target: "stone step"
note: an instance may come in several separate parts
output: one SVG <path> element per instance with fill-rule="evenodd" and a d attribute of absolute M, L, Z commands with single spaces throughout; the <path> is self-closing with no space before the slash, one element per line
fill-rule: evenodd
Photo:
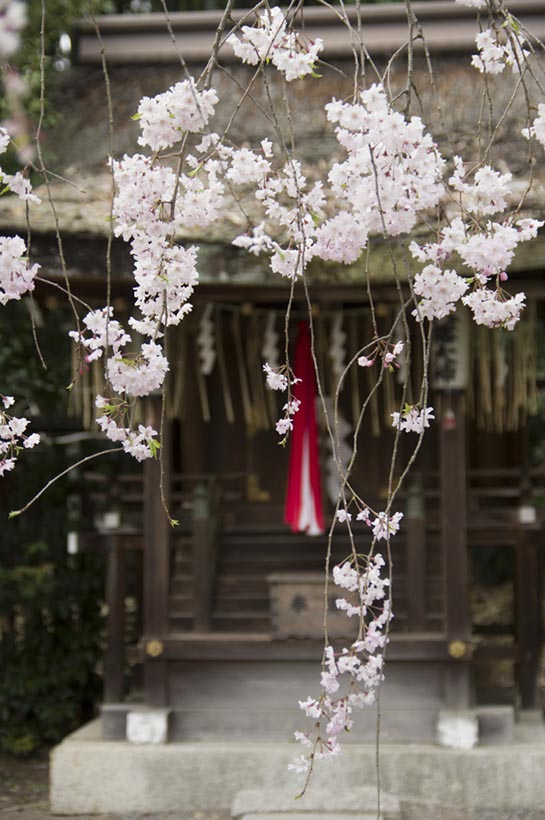
<path fill-rule="evenodd" d="M 370 813 L 353 812 L 347 813 L 306 813 L 278 813 L 256 814 L 249 814 L 241 816 L 240 820 L 377 820 L 377 816 L 376 812 Z"/>
<path fill-rule="evenodd" d="M 234 799 L 231 811 L 232 817 L 238 820 L 377 820 L 377 787 L 351 787 L 346 789 L 328 790 L 317 788 L 311 784 L 307 792 L 300 798 L 295 798 L 296 786 L 294 782 L 289 788 L 266 789 L 262 790 L 250 789 L 239 792 Z M 401 820 L 399 799 L 381 791 L 380 800 L 380 820 Z"/>

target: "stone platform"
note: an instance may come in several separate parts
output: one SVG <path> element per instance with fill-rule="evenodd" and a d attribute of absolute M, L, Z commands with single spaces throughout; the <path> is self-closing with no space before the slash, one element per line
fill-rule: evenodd
<path fill-rule="evenodd" d="M 294 800 L 293 793 L 284 789 L 264 790 L 259 789 L 242 791 L 235 797 L 231 810 L 231 816 L 237 820 L 377 820 L 377 811 L 380 810 L 379 820 L 402 820 L 399 800 L 381 791 L 379 808 L 377 789 L 373 787 L 354 786 L 348 790 L 333 792 L 311 787 L 302 800 Z"/>
<path fill-rule="evenodd" d="M 249 790 L 268 791 L 281 796 L 284 816 L 314 812 L 311 793 L 331 794 L 330 809 L 324 802 L 320 814 L 338 814 L 334 796 L 346 794 L 358 787 L 376 787 L 375 749 L 372 744 L 346 744 L 338 761 L 320 766 L 307 796 L 291 803 L 291 797 L 297 793 L 297 780 L 287 772 L 287 763 L 299 752 L 299 746 L 290 743 L 236 742 L 197 742 L 138 745 L 123 741 L 103 741 L 98 720 L 70 736 L 53 750 L 51 757 L 51 807 L 54 814 L 66 815 L 111 813 L 159 815 L 163 813 L 230 813 L 240 793 Z M 518 724 L 518 742 L 494 746 L 480 746 L 468 751 L 442 749 L 430 744 L 382 744 L 380 756 L 381 786 L 384 793 L 400 800 L 403 818 L 423 820 L 500 820 L 545 820 L 545 736 L 542 723 Z M 291 812 L 284 811 L 288 796 Z M 268 814 L 278 814 L 271 804 Z"/>

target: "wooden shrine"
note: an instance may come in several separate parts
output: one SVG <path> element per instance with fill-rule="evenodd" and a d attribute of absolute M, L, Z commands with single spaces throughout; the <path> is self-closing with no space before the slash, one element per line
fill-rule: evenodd
<path fill-rule="evenodd" d="M 125 738 L 130 714 L 156 712 L 165 718 L 164 740 L 285 739 L 303 723 L 296 702 L 318 692 L 323 643 L 319 613 L 327 538 L 291 533 L 282 520 L 288 452 L 278 446 L 273 427 L 279 408 L 263 387 L 261 345 L 267 327 L 279 333 L 287 292 L 260 261 L 230 244 L 245 227 L 233 211 L 222 226 L 180 238 L 200 245 L 201 279 L 193 312 L 169 341 L 176 348 L 163 441 L 163 476 L 158 460 L 108 479 L 88 476 L 94 487 L 87 500 L 94 514 L 80 540 L 82 547 L 107 550 L 108 643 L 104 667 L 103 733 L 106 738 Z M 516 330 L 499 341 L 480 327 L 454 334 L 454 370 L 445 374 L 436 362 L 430 398 L 437 417 L 395 505 L 405 515 L 402 530 L 392 540 L 394 618 L 387 653 L 381 709 L 383 740 L 434 742 L 439 714 L 446 710 L 478 714 L 485 727 L 487 706 L 502 706 L 500 727 L 511 726 L 516 709 L 538 707 L 543 609 L 541 590 L 545 469 L 532 460 L 528 421 L 536 415 L 543 376 L 538 365 L 538 340 L 543 321 L 543 250 L 540 238 L 515 259 L 510 286 L 528 293 L 528 311 Z M 77 39 L 77 61 L 63 90 L 63 104 L 72 112 L 63 133 L 52 134 L 51 143 L 88 192 L 58 184 L 57 211 L 68 257 L 76 260 L 70 274 L 75 292 L 99 305 L 104 298 L 104 260 L 111 181 L 106 167 L 108 118 L 102 89 L 101 53 L 92 27 L 81 25 Z M 181 76 L 177 58 L 160 15 L 101 17 L 99 25 L 110 70 L 118 153 L 134 151 L 136 134 L 129 120 L 143 94 L 158 94 Z M 354 266 L 342 271 L 326 265 L 310 270 L 319 366 L 329 397 L 336 390 L 329 350 L 335 326 L 346 334 L 347 361 L 369 328 L 369 303 Z M 467 95 L 475 23 L 473 10 L 436 1 L 414 4 L 450 79 L 442 87 L 444 115 L 458 135 L 457 114 Z M 361 440 L 355 474 L 371 504 L 382 510 L 386 481 L 382 449 L 400 390 L 393 377 L 370 410 L 370 423 Z M 486 556 L 502 556 L 508 605 L 502 621 L 480 616 L 475 599 L 477 569 Z M 317 104 L 315 86 L 302 82 L 294 126 L 307 162 L 326 162 L 331 148 L 321 123 L 310 117 Z M 172 14 L 172 28 L 188 63 L 203 65 L 219 13 Z M 402 4 L 367 7 L 370 50 L 378 60 L 405 40 Z M 350 43 L 326 8 L 309 8 L 305 15 L 307 33 L 325 37 L 327 57 L 341 62 L 350 58 Z M 375 243 L 370 264 L 378 315 L 388 319 L 398 298 L 387 252 Z M 60 277 L 52 241 L 56 229 L 46 209 L 31 211 L 34 247 L 49 278 Z M 126 244 L 113 242 L 112 300 L 121 316 L 131 296 L 130 260 Z M 208 375 L 199 370 L 199 324 L 205 314 L 215 330 L 216 368 Z M 513 10 L 537 36 L 545 37 L 542 9 L 538 0 L 512 0 Z M 73 407 L 90 430 L 99 375 L 81 384 Z M 349 431 L 354 421 L 354 399 L 368 388 L 362 371 L 342 388 L 341 410 Z M 1 229 L 25 230 L 26 214 L 9 200 L 0 211 Z M 370 709 L 350 739 L 374 740 L 377 714 Z M 262 135 L 263 121 L 243 114 L 241 132 L 250 144 Z M 327 488 L 329 454 L 323 436 L 322 481 L 328 523 L 332 514 Z M 339 526 L 333 542 L 333 561 L 341 561 L 349 552 L 348 540 Z M 141 418 L 160 426 L 158 403 L 152 399 L 141 406 Z M 506 152 L 517 158 L 520 146 L 511 149 L 511 109 L 503 124 Z M 343 96 L 337 80 L 325 80 L 324 97 Z M 294 327 L 304 312 L 303 294 L 295 291 Z M 161 484 L 170 513 L 180 524 L 171 529 L 162 506 Z M 230 82 L 219 72 L 218 91 L 228 98 Z"/>
<path fill-rule="evenodd" d="M 160 465 L 148 461 L 142 475 L 120 476 L 114 495 L 119 527 L 86 537 L 96 545 L 98 539 L 108 550 L 109 647 L 107 652 L 104 727 L 107 737 L 121 737 L 137 686 L 141 703 L 170 711 L 170 739 L 216 739 L 231 735 L 283 739 L 298 725 L 296 701 L 317 690 L 322 640 L 323 575 L 327 538 L 291 533 L 281 520 L 288 457 L 271 432 L 246 429 L 240 407 L 238 422 L 204 422 L 198 402 L 191 402 L 184 421 L 170 421 L 169 473 L 162 479 L 170 489 L 169 508 L 181 525 L 173 530 L 168 525 L 159 494 Z M 541 574 L 542 516 L 538 506 L 545 471 L 527 468 L 524 427 L 498 433 L 480 431 L 468 412 L 471 391 L 442 389 L 432 395 L 438 418 L 397 506 L 406 514 L 401 532 L 392 540 L 394 619 L 386 656 L 387 671 L 382 708 L 385 739 L 434 741 L 438 714 L 444 709 L 467 710 L 493 705 L 496 694 L 476 691 L 480 669 L 511 663 L 514 676 L 507 700 L 503 694 L 498 705 L 535 708 L 538 703 L 539 660 L 541 643 Z M 471 613 L 472 567 L 482 551 L 503 551 L 512 563 L 512 620 L 502 628 L 477 623 Z M 368 435 L 361 446 L 363 473 L 368 472 L 373 501 L 379 509 L 384 481 L 372 465 L 380 462 L 381 438 Z M 127 602 L 139 609 L 137 643 L 127 644 Z M 340 561 L 350 550 L 348 539 L 339 526 L 333 542 L 333 560 Z M 372 710 L 354 739 L 372 739 L 375 719 Z M 336 645 L 343 634 L 331 603 Z M 97 499 L 107 512 L 108 496 L 97 484 Z M 233 377 L 235 407 L 241 399 Z"/>

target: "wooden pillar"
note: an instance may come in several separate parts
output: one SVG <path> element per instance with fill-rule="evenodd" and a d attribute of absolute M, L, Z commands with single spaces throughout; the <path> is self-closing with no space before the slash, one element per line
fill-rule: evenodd
<path fill-rule="evenodd" d="M 445 629 L 451 661 L 446 668 L 445 690 L 447 708 L 458 709 L 468 708 L 470 704 L 470 682 L 471 628 L 469 605 L 469 576 L 467 530 L 467 487 L 465 394 L 460 390 L 443 395 L 440 436 L 441 523 L 444 570 L 445 612 Z"/>
<path fill-rule="evenodd" d="M 216 558 L 215 541 L 215 523 L 211 506 L 210 494 L 205 485 L 199 484 L 195 489 L 193 495 L 192 530 L 192 550 L 194 587 L 194 617 L 195 631 L 210 631 L 212 623 L 212 608 Z"/>
<path fill-rule="evenodd" d="M 124 668 L 125 594 L 126 588 L 125 555 L 123 546 L 116 534 L 110 534 L 106 536 L 107 557 L 106 580 L 106 601 L 108 610 L 107 617 L 107 642 L 104 663 L 104 703 L 114 703 L 122 701 L 124 696 Z"/>
<path fill-rule="evenodd" d="M 426 616 L 426 524 L 422 483 L 419 478 L 415 478 L 409 488 L 406 515 L 407 563 L 406 575 L 407 579 L 407 606 L 408 628 L 410 632 L 425 632 Z"/>
<path fill-rule="evenodd" d="M 541 567 L 539 543 L 540 532 L 533 529 L 522 529 L 516 551 L 515 586 L 515 618 L 516 640 L 518 651 L 517 676 L 522 708 L 536 708 L 538 704 L 537 682 L 541 643 Z"/>
<path fill-rule="evenodd" d="M 144 669 L 144 685 L 145 701 L 147 705 L 161 707 L 167 704 L 167 672 L 166 663 L 161 657 L 164 650 L 164 640 L 168 633 L 168 617 L 170 565 L 170 525 L 161 501 L 161 463 L 159 457 L 144 462 L 144 576 L 143 581 L 144 603 L 144 650 L 146 659 Z M 161 457 L 163 461 L 163 484 L 167 505 L 171 494 L 171 463 L 169 423 L 165 422 L 161 447 Z M 147 423 L 159 431 L 161 407 L 159 398 L 149 400 L 149 412 Z"/>
<path fill-rule="evenodd" d="M 181 425 L 181 473 L 198 474 L 206 472 L 207 464 L 206 454 L 207 450 L 207 438 L 202 406 L 198 388 L 195 367 L 191 367 L 185 377 L 185 390 L 184 397 L 185 407 Z"/>

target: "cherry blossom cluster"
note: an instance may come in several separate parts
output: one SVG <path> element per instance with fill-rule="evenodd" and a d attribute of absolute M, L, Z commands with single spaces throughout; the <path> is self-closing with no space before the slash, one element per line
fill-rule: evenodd
<path fill-rule="evenodd" d="M 159 342 L 164 326 L 177 325 L 192 308 L 189 300 L 198 281 L 197 248 L 178 245 L 175 241 L 176 232 L 183 228 L 204 227 L 218 217 L 223 200 L 224 187 L 218 176 L 218 160 L 210 159 L 205 163 L 195 160 L 192 174 L 177 174 L 163 162 L 158 152 L 170 148 L 190 133 L 195 133 L 206 127 L 217 102 L 217 94 L 212 90 L 199 91 L 193 79 L 186 79 L 154 98 L 142 98 L 135 118 L 142 128 L 139 143 L 152 149 L 153 157 L 137 154 L 110 161 L 116 190 L 113 203 L 114 234 L 131 243 L 131 253 L 134 259 L 135 305 L 141 315 L 129 317 L 129 324 L 136 332 L 148 337 L 136 352 L 126 352 L 132 338 L 114 318 L 111 307 L 93 311 L 82 320 L 87 330 L 69 334 L 85 349 L 87 363 L 97 359 L 107 350 L 105 372 L 111 388 L 121 399 L 107 401 L 98 396 L 99 407 L 107 406 L 108 410 L 97 422 L 110 439 L 123 442 L 124 449 L 139 460 L 155 455 L 158 447 L 151 428 L 141 426 L 135 432 L 128 423 L 126 408 L 136 399 L 160 389 L 170 366 Z"/>
<path fill-rule="evenodd" d="M 405 405 L 402 411 L 392 413 L 392 426 L 400 430 L 400 431 L 422 433 L 425 429 L 430 427 L 430 420 L 434 419 L 434 408 L 430 407 L 424 408 L 420 410 L 415 406 Z"/>
<path fill-rule="evenodd" d="M 425 133 L 422 121 L 417 117 L 406 120 L 402 114 L 392 109 L 382 84 L 375 84 L 360 93 L 360 100 L 357 104 L 344 103 L 334 100 L 326 105 L 327 119 L 334 124 L 338 123 L 335 133 L 340 144 L 347 151 L 348 157 L 344 162 L 334 164 L 328 176 L 332 194 L 347 209 L 324 223 L 317 232 L 315 254 L 322 258 L 348 263 L 356 260 L 365 246 L 370 232 L 386 233 L 393 236 L 409 231 L 414 227 L 419 213 L 437 205 L 444 191 L 442 180 L 444 163 L 430 135 Z"/>
<path fill-rule="evenodd" d="M 23 294 L 33 290 L 35 286 L 34 281 L 40 266 L 36 263 L 30 266 L 27 254 L 26 242 L 20 237 L 0 237 L 0 304 L 4 305 L 11 300 L 19 300 Z M 40 202 L 39 198 L 32 194 L 32 187 L 30 182 L 20 171 L 13 175 L 6 175 L 0 167 L 0 180 L 4 183 L 5 187 L 2 193 L 9 190 L 14 193 L 22 200 Z M 0 127 L 0 154 L 4 154 L 10 143 L 10 136 L 6 129 Z M 0 28 L 0 43 L 1 41 L 1 26 Z M 22 4 L 13 3 L 17 6 Z"/>
<path fill-rule="evenodd" d="M 161 387 L 169 368 L 168 360 L 164 355 L 160 346 L 155 342 L 142 343 L 140 352 L 129 356 L 125 354 L 112 357 L 107 362 L 107 374 L 110 384 L 117 393 L 135 397 L 140 397 L 148 395 Z"/>
<path fill-rule="evenodd" d="M 439 242 L 421 246 L 414 242 L 410 246 L 411 254 L 421 262 L 431 262 L 415 277 L 414 288 L 416 294 L 423 297 L 413 313 L 418 320 L 444 317 L 454 310 L 459 299 L 471 309 L 477 323 L 492 327 L 503 327 L 513 329 L 524 306 L 524 294 L 519 294 L 511 299 L 507 298 L 498 283 L 507 280 L 507 269 L 510 264 L 519 243 L 534 238 L 538 230 L 544 223 L 533 219 L 520 219 L 513 223 L 509 218 L 502 223 L 489 221 L 470 227 L 458 216 L 441 232 Z M 441 268 L 454 252 L 458 255 L 464 264 L 473 271 L 472 280 L 464 279 L 451 270 Z M 487 284 L 492 278 L 497 283 L 494 290 L 487 289 Z M 471 280 L 475 291 L 465 296 Z"/>
<path fill-rule="evenodd" d="M 113 317 L 113 307 L 109 307 L 90 311 L 82 320 L 87 330 L 82 332 L 70 331 L 69 336 L 77 343 L 81 344 L 86 349 L 86 362 L 92 362 L 103 356 L 104 349 L 108 349 L 117 356 L 126 343 L 130 341 L 130 337 Z M 86 337 L 86 333 L 91 334 Z"/>
<path fill-rule="evenodd" d="M 159 345 L 152 341 L 142 344 L 139 353 L 127 353 L 122 350 L 131 338 L 113 317 L 113 307 L 94 310 L 83 318 L 87 331 L 82 332 L 72 331 L 68 335 L 87 350 L 86 361 L 91 362 L 103 356 L 104 350 L 109 350 L 110 355 L 106 364 L 106 374 L 111 385 L 117 393 L 133 397 L 144 396 L 160 388 L 168 370 L 168 362 Z M 88 331 L 90 336 L 84 335 Z"/>
<path fill-rule="evenodd" d="M 463 206 L 467 212 L 480 216 L 485 216 L 504 211 L 507 205 L 507 198 L 510 192 L 511 173 L 500 174 L 487 165 L 478 168 L 474 175 L 473 183 L 466 182 L 466 174 L 463 161 L 459 156 L 454 156 L 455 171 L 449 180 L 451 187 L 462 195 Z"/>
<path fill-rule="evenodd" d="M 308 262 L 314 257 L 350 264 L 358 259 L 372 231 L 395 235 L 412 230 L 420 212 L 437 206 L 446 191 L 442 179 L 445 163 L 419 118 L 408 120 L 391 108 L 383 87 L 375 84 L 361 93 L 355 105 L 334 100 L 325 107 L 329 121 L 337 125 L 336 137 L 349 156 L 344 162 L 334 164 L 328 175 L 328 190 L 318 181 L 310 189 L 298 163 L 292 160 L 274 174 L 270 164 L 261 164 L 259 173 L 249 176 L 257 161 L 251 151 L 241 156 L 242 165 L 249 168 L 244 181 L 257 181 L 256 197 L 264 206 L 266 220 L 281 228 L 286 241 L 280 246 L 261 222 L 250 235 L 238 236 L 234 243 L 254 253 L 269 252 L 272 270 L 292 279 L 303 274 Z M 510 299 L 500 288 L 519 243 L 535 237 L 542 223 L 531 219 L 493 221 L 488 218 L 506 209 L 510 192 L 511 173 L 501 174 L 487 164 L 466 172 L 462 159 L 454 156 L 454 170 L 448 182 L 461 211 L 441 232 L 438 243 L 420 246 L 412 242 L 411 249 L 416 258 L 428 264 L 416 275 L 412 286 L 419 303 L 412 313 L 418 321 L 445 318 L 461 301 L 471 309 L 476 321 L 491 327 L 513 328 L 525 303 L 522 295 Z M 516 65 L 518 53 L 509 42 L 501 46 L 504 62 Z M 465 276 L 458 274 L 456 265 L 444 266 L 453 253 L 473 272 Z M 377 354 L 358 357 L 360 366 L 372 366 Z M 327 199 L 335 201 L 336 214 L 325 219 Z M 382 360 L 389 367 L 394 357 L 389 350 Z M 495 291 L 486 289 L 492 276 L 497 278 Z M 528 136 L 541 133 L 537 120 Z"/>
<path fill-rule="evenodd" d="M 519 320 L 521 312 L 525 305 L 525 293 L 519 293 L 512 297 L 500 288 L 494 291 L 483 288 L 475 291 L 462 299 L 463 303 L 472 310 L 474 321 L 479 325 L 484 325 L 490 328 L 503 328 L 512 331 Z"/>
<path fill-rule="evenodd" d="M 466 265 L 474 270 L 478 282 L 483 285 L 489 277 L 498 276 L 503 282 L 508 277 L 503 275 L 513 260 L 516 248 L 522 242 L 535 238 L 539 229 L 545 223 L 534 219 L 519 219 L 514 224 L 510 218 L 500 223 L 488 221 L 481 229 L 472 231 L 459 219 L 455 219 L 443 232 L 442 250 L 449 254 L 456 251 Z"/>
<path fill-rule="evenodd" d="M 387 540 L 398 532 L 400 528 L 400 524 L 404 513 L 398 512 L 392 514 L 385 512 L 379 512 L 372 524 L 373 533 L 375 540 Z"/>
<path fill-rule="evenodd" d="M 182 139 L 185 133 L 199 132 L 207 125 L 219 98 L 214 90 L 198 91 L 193 77 L 177 83 L 166 91 L 151 98 L 144 96 L 140 102 L 137 115 L 142 132 L 138 140 L 140 145 L 149 147 L 155 152 L 171 147 Z"/>
<path fill-rule="evenodd" d="M 232 47 L 237 57 L 247 64 L 256 65 L 261 62 L 271 62 L 285 77 L 287 81 L 298 79 L 308 74 L 313 74 L 318 56 L 323 49 L 322 39 L 317 39 L 313 42 L 305 42 L 298 32 L 290 30 L 285 16 L 278 6 L 258 12 L 257 21 L 255 27 L 243 26 L 240 31 L 240 37 L 234 34 L 230 35 L 227 41 Z"/>
<path fill-rule="evenodd" d="M 528 52 L 524 47 L 526 40 L 521 36 L 513 37 L 512 41 L 501 42 L 494 31 L 488 29 L 477 34 L 475 38 L 479 54 L 472 57 L 472 65 L 478 69 L 481 73 L 496 74 L 502 73 L 507 65 L 515 72 L 519 72 Z"/>
<path fill-rule="evenodd" d="M 183 247 L 174 241 L 178 231 L 206 227 L 220 215 L 224 202 L 225 177 L 230 184 L 262 183 L 272 169 L 267 159 L 272 153 L 271 141 L 263 140 L 258 154 L 246 148 L 236 150 L 221 143 L 217 134 L 207 134 L 185 159 L 190 173 L 175 173 L 158 152 L 172 147 L 189 133 L 194 133 L 206 128 L 218 99 L 214 91 L 199 91 L 194 80 L 187 79 L 153 98 L 143 98 L 135 117 L 141 128 L 140 144 L 150 147 L 155 153 L 151 158 L 142 154 L 125 155 L 121 161 L 110 160 L 116 189 L 113 203 L 114 233 L 130 243 L 134 261 L 135 305 L 141 316 L 129 318 L 130 327 L 149 338 L 135 355 L 121 351 L 132 339 L 114 319 L 112 309 L 93 311 L 84 320 L 86 330 L 82 333 L 72 332 L 71 336 L 86 349 L 86 361 L 92 361 L 102 356 L 104 350 L 110 351 L 105 370 L 111 389 L 125 398 L 101 418 L 100 425 L 111 439 L 124 441 L 125 449 L 140 458 L 155 452 L 145 444 L 147 432 L 136 434 L 118 418 L 118 410 L 126 399 L 130 401 L 160 388 L 168 370 L 168 362 L 158 342 L 164 327 L 178 324 L 191 309 L 190 299 L 198 279 L 196 246 Z M 291 399 L 285 407 L 288 423 L 297 408 L 297 403 Z"/>
<path fill-rule="evenodd" d="M 0 0 L 0 57 L 7 58 L 11 56 L 17 51 L 20 41 L 20 33 L 26 24 L 26 4 L 17 0 Z"/>
<path fill-rule="evenodd" d="M 454 271 L 449 269 L 443 270 L 436 265 L 431 264 L 425 266 L 422 271 L 415 276 L 413 287 L 414 293 L 421 298 L 413 314 L 418 322 L 424 319 L 430 320 L 443 318 L 455 310 L 457 304 L 469 287 L 468 282 Z"/>
<path fill-rule="evenodd" d="M 39 197 L 32 193 L 32 186 L 30 180 L 24 176 L 21 172 L 18 172 L 14 175 L 5 174 L 0 169 L 0 176 L 7 189 L 5 190 L 9 190 L 17 195 L 22 201 L 32 202 L 39 204 L 41 201 Z"/>
<path fill-rule="evenodd" d="M 314 253 L 313 238 L 316 232 L 316 220 L 323 216 L 325 201 L 322 183 L 319 181 L 310 186 L 298 161 L 292 160 L 286 164 L 273 175 L 264 176 L 257 187 L 255 196 L 262 205 L 269 221 L 274 224 L 276 229 L 280 229 L 286 241 L 285 245 L 281 245 L 265 232 L 261 223 L 254 231 L 252 236 L 243 236 L 235 238 L 234 243 L 254 253 L 267 250 L 271 252 L 270 261 L 271 269 L 282 276 L 291 279 L 301 276 Z"/>
<path fill-rule="evenodd" d="M 39 269 L 38 264 L 29 265 L 25 240 L 20 237 L 0 237 L 0 304 L 4 305 L 11 300 L 19 300 L 24 293 L 34 290 L 35 285 L 35 277 Z"/>
<path fill-rule="evenodd" d="M 326 645 L 321 679 L 322 691 L 318 698 L 309 697 L 304 701 L 299 701 L 300 708 L 314 723 L 313 729 L 308 732 L 295 732 L 295 738 L 307 751 L 294 759 L 288 768 L 297 774 L 309 777 L 313 765 L 316 760 L 327 760 L 337 757 L 340 751 L 339 736 L 353 727 L 353 711 L 374 703 L 376 690 L 383 679 L 383 655 L 379 650 L 384 648 L 388 640 L 385 632 L 392 616 L 389 600 L 386 596 L 389 585 L 389 579 L 381 577 L 381 569 L 385 563 L 381 554 L 367 558 L 362 566 L 347 561 L 333 569 L 333 580 L 337 586 L 347 591 L 350 597 L 341 597 L 336 600 L 337 609 L 346 613 L 348 617 L 358 616 L 360 624 L 359 636 L 349 647 L 337 652 L 332 645 Z"/>
<path fill-rule="evenodd" d="M 538 140 L 544 148 L 545 146 L 545 104 L 541 102 L 538 106 L 538 115 L 534 120 L 532 126 L 528 128 L 522 129 L 522 134 L 528 139 L 534 138 Z"/>
<path fill-rule="evenodd" d="M 108 357 L 106 363 L 106 374 L 112 389 L 122 397 L 108 400 L 101 396 L 96 397 L 96 406 L 105 412 L 96 422 L 110 440 L 122 442 L 124 450 L 140 461 L 155 455 L 159 446 L 153 437 L 157 434 L 151 428 L 140 425 L 137 432 L 128 425 L 129 411 L 134 399 L 158 390 L 162 385 L 169 366 L 160 346 L 155 342 L 142 343 L 139 353 L 128 353 L 122 349 L 132 340 L 118 321 L 113 318 L 113 307 L 93 310 L 82 319 L 86 329 L 80 332 L 70 331 L 69 336 L 85 350 L 85 360 L 89 363 L 102 357 L 105 352 Z"/>
<path fill-rule="evenodd" d="M 297 161 L 291 160 L 273 175 L 269 171 L 257 186 L 256 197 L 263 205 L 266 218 L 282 231 L 285 242 L 281 245 L 267 232 L 262 222 L 251 235 L 237 237 L 234 243 L 254 253 L 267 250 L 271 255 L 271 267 L 273 271 L 292 279 L 302 275 L 309 261 L 314 257 L 349 264 L 357 260 L 366 246 L 369 234 L 375 232 L 397 235 L 413 228 L 420 212 L 436 206 L 444 191 L 442 176 L 444 163 L 431 137 L 425 133 L 422 121 L 415 116 L 408 121 L 390 106 L 382 85 L 374 85 L 360 93 L 359 101 L 355 105 L 334 100 L 325 106 L 328 120 L 337 126 L 335 132 L 337 140 L 348 156 L 344 162 L 335 163 L 328 174 L 327 197 L 321 180 L 309 185 Z M 335 215 L 325 218 L 327 198 L 335 204 Z"/>
<path fill-rule="evenodd" d="M 0 477 L 3 477 L 5 473 L 13 470 L 19 453 L 23 448 L 32 450 L 40 441 L 40 435 L 36 433 L 27 436 L 25 432 L 30 422 L 25 418 L 18 418 L 10 415 L 5 411 L 14 404 L 14 397 L 0 394 Z"/>
<path fill-rule="evenodd" d="M 400 341 L 394 344 L 390 344 L 379 341 L 371 354 L 367 356 L 363 355 L 358 357 L 357 362 L 360 367 L 371 367 L 375 362 L 378 356 L 381 356 L 383 367 L 392 371 L 399 366 L 395 359 L 401 354 L 404 349 L 404 343 Z"/>
<path fill-rule="evenodd" d="M 278 368 L 272 368 L 268 363 L 264 363 L 263 368 L 266 375 L 266 382 L 269 389 L 284 392 L 289 390 L 292 386 L 301 381 L 285 366 Z M 300 407 L 300 400 L 293 397 L 288 393 L 288 401 L 283 407 L 283 411 L 284 415 L 276 422 L 276 430 L 283 438 L 282 444 L 285 444 L 290 431 L 293 429 L 293 417 Z"/>
<path fill-rule="evenodd" d="M 285 373 L 285 368 L 281 369 L 279 368 L 273 369 L 268 363 L 264 363 L 263 368 L 266 375 L 266 382 L 269 389 L 274 390 L 286 391 L 290 382 L 287 375 Z"/>
<path fill-rule="evenodd" d="M 194 80 L 190 78 L 174 85 L 163 93 L 151 98 L 142 98 L 136 117 L 141 127 L 140 144 L 151 148 L 155 152 L 153 157 L 136 154 L 111 163 L 117 192 L 113 202 L 114 233 L 131 242 L 131 252 L 135 262 L 135 304 L 142 314 L 141 320 L 131 316 L 130 323 L 139 333 L 157 338 L 162 325 L 177 325 L 191 308 L 189 300 L 198 281 L 196 262 L 197 248 L 179 246 L 174 242 L 175 233 L 181 229 L 204 228 L 219 216 L 223 202 L 224 186 L 221 180 L 218 160 L 211 158 L 204 162 L 191 156 L 194 168 L 191 174 L 177 174 L 161 160 L 158 151 L 171 148 L 189 133 L 199 132 L 208 125 L 218 99 L 214 90 L 199 91 Z"/>
<path fill-rule="evenodd" d="M 539 229 L 544 223 L 534 219 L 517 219 L 507 218 L 502 221 L 493 221 L 487 217 L 506 209 L 510 191 L 511 173 L 501 174 L 485 164 L 474 172 L 472 181 L 467 181 L 473 172 L 465 174 L 462 159 L 454 156 L 454 172 L 448 181 L 455 193 L 462 215 L 453 217 L 448 225 L 441 230 L 437 242 L 422 245 L 412 242 L 409 247 L 414 257 L 427 265 L 414 278 L 413 291 L 420 299 L 413 313 L 418 321 L 440 319 L 453 312 L 460 301 L 471 309 L 476 322 L 492 328 L 501 327 L 512 330 L 520 317 L 525 299 L 522 293 L 512 298 L 502 290 L 500 283 L 508 280 L 507 269 L 513 260 L 517 246 L 522 242 L 535 238 Z M 469 275 L 461 276 L 452 267 L 452 256 L 457 255 L 463 264 L 471 271 Z M 473 291 L 468 293 L 471 284 Z M 445 267 L 450 260 L 451 266 Z"/>
<path fill-rule="evenodd" d="M 399 531 L 401 521 L 404 514 L 400 512 L 389 514 L 384 511 L 377 514 L 372 513 L 369 507 L 365 507 L 360 510 L 356 516 L 356 520 L 365 522 L 368 526 L 372 528 L 374 539 L 379 540 L 387 539 L 389 536 L 394 535 Z M 337 510 L 336 515 L 337 520 L 342 523 L 346 522 L 349 523 L 352 519 L 352 515 L 348 510 L 348 505 Z M 372 514 L 376 516 L 373 519 Z M 432 411 L 432 408 L 427 409 Z"/>
<path fill-rule="evenodd" d="M 13 175 L 7 174 L 0 168 L 0 181 L 6 186 L 0 192 L 2 194 L 8 191 L 16 194 L 22 201 L 29 202 L 40 203 L 41 199 L 32 193 L 32 185 L 30 181 L 21 171 Z M 11 140 L 10 135 L 6 129 L 0 126 L 0 155 L 6 152 Z"/>
<path fill-rule="evenodd" d="M 112 161 L 116 189 L 113 212 L 116 223 L 114 230 L 115 234 L 131 241 L 131 253 L 134 259 L 135 293 L 135 303 L 142 313 L 142 319 L 131 318 L 130 323 L 138 332 L 153 336 L 160 332 L 161 325 L 178 324 L 191 307 L 189 301 L 198 280 L 196 265 L 196 248 L 183 248 L 173 243 L 173 234 L 180 226 L 180 218 L 171 219 L 173 207 L 178 207 L 177 213 L 184 213 L 191 226 L 198 222 L 204 226 L 217 216 L 217 203 L 209 214 L 215 191 L 205 189 L 201 181 L 185 179 L 180 181 L 169 167 L 156 164 L 150 158 L 137 154 L 131 157 L 125 156 L 121 162 Z M 178 206 L 173 206 L 176 189 L 178 193 Z"/>
<path fill-rule="evenodd" d="M 158 432 L 149 426 L 139 425 L 136 431 L 125 425 L 125 421 L 130 409 L 129 405 L 122 400 L 116 399 L 108 399 L 99 395 L 96 399 L 96 407 L 103 411 L 103 415 L 97 418 L 97 424 L 110 440 L 116 442 L 121 442 L 125 452 L 131 455 L 139 462 L 156 456 L 160 445 L 156 438 Z"/>

